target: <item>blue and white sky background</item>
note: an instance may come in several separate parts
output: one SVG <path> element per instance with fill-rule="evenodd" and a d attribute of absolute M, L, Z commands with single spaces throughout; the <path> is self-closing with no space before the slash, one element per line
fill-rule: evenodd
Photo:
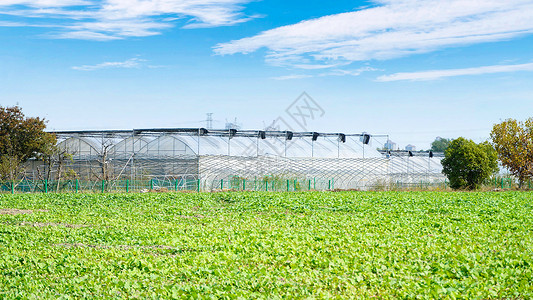
<path fill-rule="evenodd" d="M 27 115 L 44 117 L 49 120 L 48 127 L 53 130 L 146 128 L 151 127 L 205 127 L 206 112 L 214 112 L 215 127 L 223 128 L 226 119 L 236 119 L 247 129 L 261 129 L 285 113 L 285 109 L 305 90 L 325 111 L 324 116 L 308 123 L 308 131 L 387 134 L 402 147 L 409 143 L 426 150 L 437 136 L 453 138 L 463 135 L 478 142 L 488 139 L 492 124 L 508 118 L 525 119 L 533 115 L 533 0 L 383 0 L 369 1 L 191 0 L 0 0 L 0 106 L 19 104 Z"/>

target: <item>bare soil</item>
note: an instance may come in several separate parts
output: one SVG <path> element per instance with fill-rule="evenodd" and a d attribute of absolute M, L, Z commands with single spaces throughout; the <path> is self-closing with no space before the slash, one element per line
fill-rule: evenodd
<path fill-rule="evenodd" d="M 0 215 L 11 215 L 28 214 L 32 214 L 33 212 L 32 210 L 28 210 L 12 209 L 0 209 Z"/>

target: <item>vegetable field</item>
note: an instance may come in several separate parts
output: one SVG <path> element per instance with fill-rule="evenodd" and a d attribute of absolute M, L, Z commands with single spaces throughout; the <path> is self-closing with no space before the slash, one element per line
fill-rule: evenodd
<path fill-rule="evenodd" d="M 379 298 L 445 298 L 484 299 L 498 298 L 521 299 L 533 298 L 533 194 L 524 192 L 480 193 L 396 192 L 307 192 L 297 193 L 238 192 L 228 193 L 68 194 L 28 194 L 0 195 L 0 298 L 136 298 Z"/>

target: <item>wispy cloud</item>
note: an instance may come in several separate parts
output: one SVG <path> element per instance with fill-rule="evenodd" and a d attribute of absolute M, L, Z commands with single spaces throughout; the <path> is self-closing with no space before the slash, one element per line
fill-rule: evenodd
<path fill-rule="evenodd" d="M 119 68 L 124 68 L 128 69 L 135 68 L 139 68 L 143 66 L 144 62 L 146 62 L 146 60 L 137 58 L 132 58 L 122 62 L 106 62 L 94 65 L 73 66 L 72 69 L 80 71 L 93 71 L 102 69 Z"/>
<path fill-rule="evenodd" d="M 285 80 L 302 79 L 316 77 L 340 76 L 359 76 L 364 72 L 375 71 L 379 70 L 371 67 L 364 67 L 357 69 L 350 70 L 340 69 L 333 69 L 326 72 L 319 73 L 314 75 L 308 74 L 295 74 L 283 76 L 275 77 L 271 79 L 280 80 Z"/>
<path fill-rule="evenodd" d="M 311 65 L 334 66 L 338 64 L 372 60 L 385 60 L 420 53 L 425 53 L 448 47 L 510 39 L 533 32 L 533 1 L 526 0 L 375 0 L 377 6 L 361 9 L 357 11 L 327 16 L 269 30 L 254 36 L 216 45 L 214 52 L 221 55 L 241 53 L 248 54 L 263 48 L 268 50 L 266 59 L 269 64 L 295 67 Z"/>
<path fill-rule="evenodd" d="M 271 79 L 278 80 L 289 80 L 302 79 L 314 77 L 312 75 L 300 74 L 291 74 L 293 75 L 289 75 L 274 77 Z"/>
<path fill-rule="evenodd" d="M 533 71 L 533 63 L 525 63 L 527 64 L 504 65 L 485 66 L 481 67 L 457 69 L 441 70 L 434 70 L 418 72 L 413 72 L 397 73 L 378 77 L 377 81 L 385 82 L 389 81 L 412 80 L 410 81 L 423 80 L 434 80 L 449 77 L 472 75 L 492 74 L 497 73 L 504 73 L 520 71 Z"/>
<path fill-rule="evenodd" d="M 362 68 L 357 69 L 353 70 L 335 69 L 334 69 L 324 73 L 319 74 L 318 76 L 323 76 L 321 77 L 328 76 L 358 76 L 362 74 L 364 72 L 374 71 L 378 71 L 379 70 L 371 67 L 364 67 Z"/>
<path fill-rule="evenodd" d="M 164 29 L 172 28 L 178 22 L 186 22 L 182 27 L 189 28 L 226 26 L 248 21 L 253 17 L 243 15 L 243 5 L 253 0 L 104 0 L 100 1 L 92 0 L 1 0 L 0 5 L 0 15 L 8 15 L 19 20 L 15 22 L 5 23 L 1 26 L 20 26 L 27 24 L 34 26 L 57 27 L 58 31 L 50 33 L 49 36 L 60 38 L 95 40 L 101 41 L 134 37 L 142 37 L 160 34 Z"/>

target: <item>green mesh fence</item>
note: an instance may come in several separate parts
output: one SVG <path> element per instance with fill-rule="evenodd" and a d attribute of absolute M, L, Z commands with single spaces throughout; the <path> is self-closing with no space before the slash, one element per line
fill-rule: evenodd
<path fill-rule="evenodd" d="M 231 176 L 226 178 L 204 181 L 194 178 L 168 179 L 157 178 L 146 180 L 113 180 L 108 181 L 98 180 L 94 181 L 80 180 L 64 180 L 56 181 L 38 180 L 34 181 L 28 180 L 6 181 L 0 182 L 0 193 L 50 193 L 54 192 L 65 193 L 121 193 L 159 191 L 163 192 L 182 191 L 196 192 L 207 191 L 259 191 L 282 192 L 311 191 L 320 191 L 335 190 L 335 180 L 331 178 L 285 178 L 273 176 L 267 176 L 259 178 L 244 178 L 237 176 Z M 377 183 L 371 190 L 431 189 L 433 188 L 450 189 L 447 181 L 439 183 L 421 181 L 417 183 L 405 183 L 400 181 Z M 485 187 L 497 189 L 514 189 L 519 187 L 519 183 L 513 177 L 496 177 L 486 182 Z M 523 189 L 531 189 L 533 184 L 530 180 L 521 184 Z"/>

